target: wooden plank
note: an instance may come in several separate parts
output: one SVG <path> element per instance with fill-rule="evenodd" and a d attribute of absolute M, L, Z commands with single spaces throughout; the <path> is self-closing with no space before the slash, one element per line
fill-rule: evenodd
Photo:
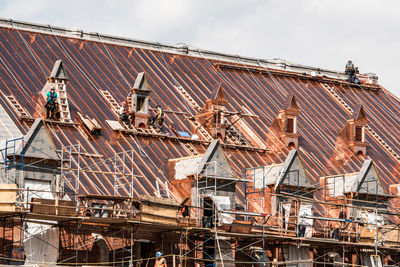
<path fill-rule="evenodd" d="M 150 196 L 142 196 L 141 198 L 140 213 L 140 217 L 142 221 L 176 225 L 178 224 L 178 210 L 180 205 L 176 200 L 161 198 Z"/>
<path fill-rule="evenodd" d="M 0 211 L 5 212 L 15 212 L 16 192 L 17 188 L 18 189 L 17 185 L 13 184 L 0 184 L 1 193 L 0 196 Z"/>
<path fill-rule="evenodd" d="M 51 215 L 55 215 L 55 200 L 53 199 L 44 199 L 32 198 L 31 203 L 31 212 L 39 214 Z M 75 215 L 76 211 L 76 201 L 59 200 L 58 203 L 58 215 L 68 216 L 72 216 Z"/>

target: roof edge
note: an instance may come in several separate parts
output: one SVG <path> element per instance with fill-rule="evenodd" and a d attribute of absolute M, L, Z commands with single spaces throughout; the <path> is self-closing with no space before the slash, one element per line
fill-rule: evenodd
<path fill-rule="evenodd" d="M 182 43 L 175 45 L 141 40 L 105 34 L 101 34 L 97 32 L 86 32 L 80 29 L 74 28 L 69 29 L 62 27 L 16 20 L 0 18 L 0 27 L 9 28 L 46 34 L 52 34 L 63 37 L 72 38 L 123 46 L 153 50 L 176 54 L 182 54 L 190 56 L 230 62 L 251 65 L 261 67 L 301 73 L 306 73 L 310 74 L 315 73 L 329 77 L 341 79 L 346 79 L 347 77 L 343 72 L 304 65 L 292 63 L 282 59 L 265 59 L 236 55 L 208 50 L 204 50 L 191 47 Z"/>

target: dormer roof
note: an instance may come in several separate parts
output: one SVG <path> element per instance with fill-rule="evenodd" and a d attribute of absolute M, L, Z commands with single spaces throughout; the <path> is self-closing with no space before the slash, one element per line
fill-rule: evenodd
<path fill-rule="evenodd" d="M 211 95 L 211 99 L 221 104 L 222 105 L 226 105 L 227 103 L 227 101 L 225 95 L 225 91 L 223 87 L 222 83 L 219 83 L 213 90 Z"/>
<path fill-rule="evenodd" d="M 24 137 L 23 146 L 21 143 L 15 155 L 22 155 L 22 151 L 24 158 L 47 159 L 59 161 L 61 159 L 58 155 L 54 144 L 47 130 L 44 126 L 44 123 L 42 119 L 36 119 L 27 133 Z"/>
<path fill-rule="evenodd" d="M 354 109 L 354 111 L 352 115 L 351 119 L 358 120 L 356 121 L 361 120 L 367 120 L 367 119 L 364 107 L 360 104 L 357 104 Z"/>
<path fill-rule="evenodd" d="M 68 76 L 66 71 L 64 67 L 63 66 L 62 60 L 57 60 L 54 65 L 51 73 L 49 77 L 49 78 L 54 79 L 64 80 L 68 80 Z"/>
<path fill-rule="evenodd" d="M 291 111 L 299 111 L 295 95 L 292 93 L 290 93 L 288 97 L 286 99 L 282 108 L 282 110 Z"/>
<path fill-rule="evenodd" d="M 134 87 L 133 85 L 133 90 L 137 91 L 141 91 L 150 92 L 151 90 L 147 82 L 147 78 L 145 72 L 142 72 L 138 73 L 137 77 L 135 80 Z"/>

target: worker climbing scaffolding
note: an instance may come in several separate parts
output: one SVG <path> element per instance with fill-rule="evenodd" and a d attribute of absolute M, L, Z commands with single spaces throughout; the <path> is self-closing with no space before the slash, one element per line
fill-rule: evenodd
<path fill-rule="evenodd" d="M 47 101 L 45 106 L 46 108 L 46 119 L 51 119 L 51 120 L 55 119 L 55 115 L 57 108 L 57 102 L 56 104 L 57 98 L 57 94 L 54 87 L 51 87 L 50 91 L 47 94 Z"/>

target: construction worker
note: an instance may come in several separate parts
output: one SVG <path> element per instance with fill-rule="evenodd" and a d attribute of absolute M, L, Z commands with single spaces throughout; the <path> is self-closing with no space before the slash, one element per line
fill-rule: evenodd
<path fill-rule="evenodd" d="M 156 253 L 156 261 L 154 267 L 167 267 L 167 264 L 165 258 L 161 256 L 163 255 L 162 252 L 158 251 Z"/>
<path fill-rule="evenodd" d="M 126 124 L 127 124 L 129 128 L 130 127 L 130 123 L 129 116 L 126 111 L 126 102 L 122 102 L 120 105 L 119 114 L 120 120 Z"/>
<path fill-rule="evenodd" d="M 349 60 L 346 65 L 345 68 L 345 73 L 348 77 L 348 79 L 350 83 L 354 83 L 355 77 L 356 69 L 354 65 L 351 60 Z"/>
<path fill-rule="evenodd" d="M 164 121 L 164 112 L 160 105 L 157 105 L 156 108 L 156 114 L 152 117 L 150 122 L 153 126 L 157 126 L 161 128 Z"/>
<path fill-rule="evenodd" d="M 55 87 L 51 87 L 50 91 L 47 94 L 47 102 L 45 106 L 46 108 L 46 119 L 55 119 L 56 105 L 57 98 L 57 94 L 55 91 Z"/>

